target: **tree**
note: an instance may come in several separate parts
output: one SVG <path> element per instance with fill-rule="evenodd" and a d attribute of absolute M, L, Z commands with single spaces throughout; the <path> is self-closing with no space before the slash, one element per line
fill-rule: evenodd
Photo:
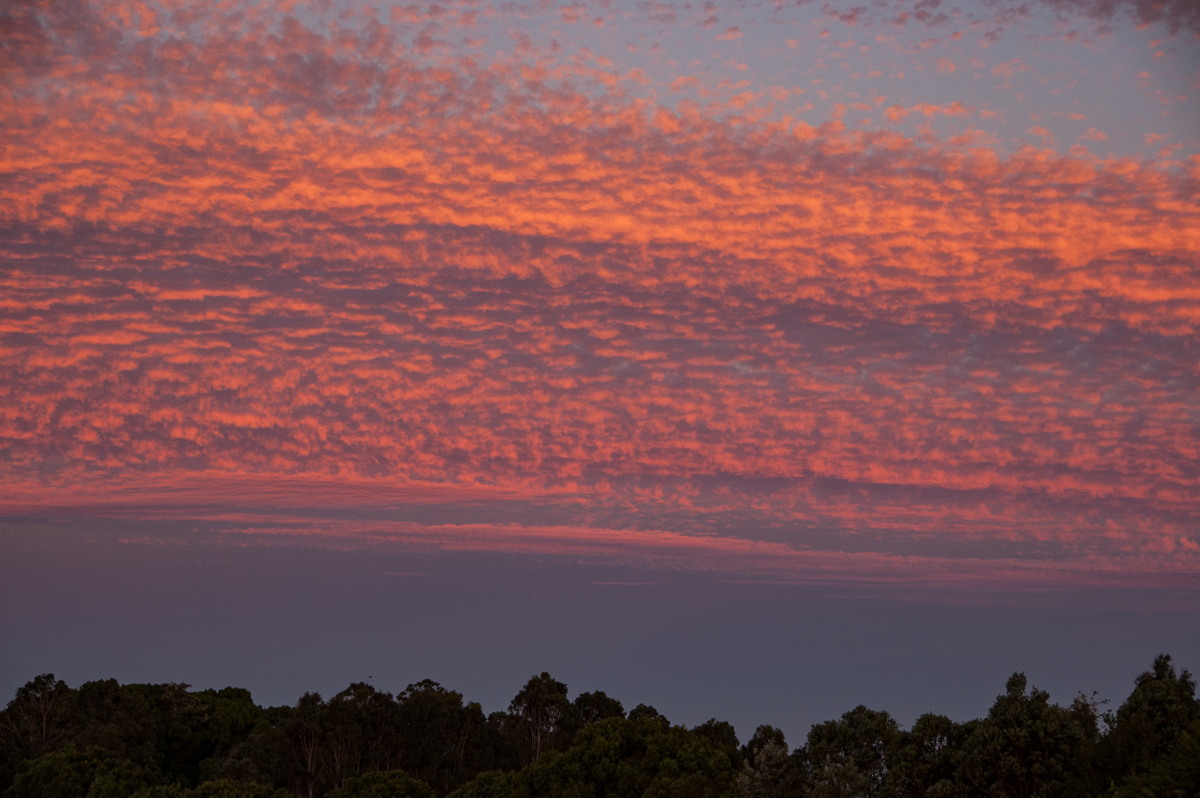
<path fill-rule="evenodd" d="M 1163 756 L 1156 759 L 1149 767 L 1126 780 L 1114 793 L 1115 798 L 1197 798 L 1200 794 L 1200 721 L 1196 721 L 1179 735 L 1171 749 Z"/>
<path fill-rule="evenodd" d="M 583 728 L 567 751 L 549 753 L 517 774 L 511 795 L 532 798 L 567 798 L 574 796 L 613 798 L 725 798 L 732 795 L 737 769 L 733 761 L 736 755 L 702 735 L 683 728 L 660 723 L 658 714 L 640 721 L 629 718 L 609 718 Z"/>
<path fill-rule="evenodd" d="M 649 798 L 720 798 L 733 795 L 735 780 L 739 769 L 736 763 L 737 752 L 713 741 L 706 736 L 681 727 L 661 724 L 649 719 L 634 726 L 643 752 L 633 757 L 639 781 L 646 786 L 640 794 Z"/>
<path fill-rule="evenodd" d="M 75 694 L 63 681 L 57 679 L 50 672 L 38 676 L 21 687 L 0 716 L 0 736 L 4 751 L 14 758 L 34 758 L 51 750 L 63 739 L 66 720 L 73 710 Z"/>
<path fill-rule="evenodd" d="M 1144 773 L 1153 768 L 1156 762 L 1168 756 L 1187 729 L 1200 719 L 1200 703 L 1196 700 L 1196 682 L 1187 670 L 1177 672 L 1169 655 L 1162 654 L 1155 659 L 1151 670 L 1142 673 L 1135 679 L 1135 689 L 1114 714 L 1107 717 L 1109 729 L 1102 746 L 1108 774 L 1114 782 Z"/>
<path fill-rule="evenodd" d="M 941 715 L 928 713 L 919 717 L 909 732 L 902 732 L 889 760 L 889 770 L 885 785 L 884 793 L 895 798 L 949 798 L 966 794 L 966 787 L 957 780 L 957 759 L 959 750 L 968 733 L 967 727 Z"/>
<path fill-rule="evenodd" d="M 670 721 L 653 707 L 645 704 L 638 704 L 635 708 L 630 711 L 628 716 L 629 720 L 639 724 L 648 724 L 666 728 L 670 726 Z"/>
<path fill-rule="evenodd" d="M 77 691 L 76 704 L 76 721 L 72 736 L 74 744 L 81 748 L 97 748 L 124 755 L 144 765 L 158 769 L 154 730 L 157 725 L 151 700 L 145 691 L 133 685 L 121 685 L 114 679 L 85 682 Z"/>
<path fill-rule="evenodd" d="M 769 746 L 788 750 L 786 739 L 783 731 L 773 726 L 764 724 L 757 727 L 751 738 L 741 750 L 741 754 L 746 762 L 752 766 L 756 764 L 757 757 L 762 750 Z"/>
<path fill-rule="evenodd" d="M 313 798 L 324 790 L 327 769 L 326 736 L 324 726 L 326 707 L 319 693 L 308 692 L 301 697 L 294 708 L 285 718 L 283 728 L 291 744 L 295 764 L 299 774 L 298 785 L 301 794 Z"/>
<path fill-rule="evenodd" d="M 545 672 L 531 678 L 511 702 L 509 712 L 516 722 L 514 726 L 518 731 L 517 737 L 521 744 L 523 762 L 527 764 L 538 760 L 545 751 L 565 743 L 563 731 L 573 731 L 573 708 L 567 698 L 567 686 L 551 677 L 549 673 Z"/>
<path fill-rule="evenodd" d="M 180 798 L 288 798 L 288 793 L 282 790 L 255 783 L 225 780 L 205 781 L 193 790 L 185 791 Z"/>
<path fill-rule="evenodd" d="M 1091 765 L 1097 734 L 1097 719 L 1091 703 L 1080 700 L 1067 709 L 1050 703 L 1048 692 L 1029 688 L 1024 673 L 1014 673 L 1007 682 L 1005 693 L 997 698 L 986 718 L 976 725 L 965 743 L 960 761 L 962 774 L 971 786 L 994 798 L 1048 798 L 1052 796 L 1086 794 L 1091 791 Z"/>
<path fill-rule="evenodd" d="M 1069 798 L 1106 795 L 1110 798 L 1200 798 L 1200 709 L 1193 677 L 1160 654 L 1119 709 L 1105 716 L 1107 733 L 1100 737 L 1098 702 L 1082 696 L 1062 707 L 1016 672 L 984 718 L 959 724 L 941 715 L 925 714 L 904 732 L 888 714 L 860 706 L 810 730 L 803 747 L 790 754 L 782 731 L 764 724 L 741 749 L 732 725 L 712 719 L 691 729 L 673 725 L 653 707 L 640 704 L 626 715 L 620 702 L 598 691 L 567 701 L 567 687 L 544 673 L 531 678 L 505 711 L 484 717 L 480 706 L 428 679 L 408 686 L 396 699 L 363 683 L 352 684 L 328 702 L 308 692 L 292 707 L 258 708 L 247 691 L 236 688 L 191 692 L 185 684 L 118 684 L 114 679 L 86 683 L 74 691 L 48 673 L 25 684 L 0 715 L 0 797 L 5 798 L 330 798 L 453 795 L 457 798 L 937 798 Z"/>
<path fill-rule="evenodd" d="M 861 705 L 843 714 L 840 719 L 815 725 L 810 731 L 801 756 L 805 766 L 809 795 L 832 798 L 873 798 L 882 794 L 882 790 L 900 734 L 899 725 L 886 712 L 871 710 Z"/>
<path fill-rule="evenodd" d="M 512 772 L 493 770 L 478 774 L 475 778 L 460 787 L 450 794 L 450 798 L 511 798 L 516 792 L 517 775 Z"/>
<path fill-rule="evenodd" d="M 181 781 L 187 785 L 196 785 L 201 779 L 202 764 L 217 753 L 219 743 L 212 738 L 211 713 L 212 705 L 188 689 L 190 685 L 177 683 L 166 683 L 154 685 L 127 685 L 124 690 L 144 695 L 153 722 L 155 759 L 159 777 L 166 781 Z"/>
<path fill-rule="evenodd" d="M 69 745 L 63 748 L 22 763 L 12 784 L 4 793 L 5 798 L 125 798 L 148 785 L 143 770 L 128 759 L 114 756 L 109 752 L 93 748 L 80 751 Z"/>
<path fill-rule="evenodd" d="M 713 718 L 693 728 L 693 733 L 708 740 L 727 752 L 740 769 L 742 762 L 742 757 L 735 728 L 730 723 Z"/>
<path fill-rule="evenodd" d="M 400 770 L 389 770 L 369 773 L 349 779 L 339 788 L 327 794 L 329 798 L 434 798 L 435 793 L 427 784 Z"/>
<path fill-rule="evenodd" d="M 429 679 L 407 686 L 398 698 L 399 745 L 400 750 L 399 767 L 423 780 L 443 794 L 471 777 L 476 769 L 474 764 L 489 747 L 486 741 L 486 721 L 478 703 L 463 705 L 463 696 Z"/>
<path fill-rule="evenodd" d="M 195 694 L 204 707 L 205 727 L 201 747 L 205 759 L 201 763 L 201 778 L 210 779 L 230 765 L 253 733 L 265 721 L 265 713 L 254 703 L 249 691 L 241 688 L 227 687 L 220 690 L 205 690 Z"/>
<path fill-rule="evenodd" d="M 622 704 L 619 700 L 609 697 L 602 691 L 581 693 L 572 703 L 576 714 L 581 724 L 585 726 L 613 717 L 625 717 L 625 712 Z"/>
<path fill-rule="evenodd" d="M 741 750 L 741 757 L 744 763 L 737 779 L 737 795 L 741 798 L 779 798 L 799 794 L 802 777 L 795 758 L 790 755 L 785 736 L 781 730 L 769 725 L 760 725 L 746 745 Z"/>
<path fill-rule="evenodd" d="M 679 727 L 673 727 L 649 739 L 643 767 L 654 774 L 644 795 L 648 798 L 724 798 L 733 794 L 738 769 L 734 762 L 736 754 L 722 748 L 706 738 Z"/>
<path fill-rule="evenodd" d="M 397 767 L 398 710 L 389 693 L 379 691 L 367 683 L 353 683 L 332 698 L 326 706 L 323 726 L 331 763 L 332 783 L 337 784 L 362 774 Z"/>
<path fill-rule="evenodd" d="M 301 781 L 300 770 L 286 726 L 295 711 L 292 707 L 254 708 L 254 725 L 242 740 L 243 724 L 248 719 L 242 716 L 240 706 L 235 706 L 215 709 L 212 714 L 216 729 L 214 733 L 222 737 L 228 736 L 229 746 L 221 749 L 205 763 L 202 772 L 205 779 L 247 782 L 293 787 Z"/>

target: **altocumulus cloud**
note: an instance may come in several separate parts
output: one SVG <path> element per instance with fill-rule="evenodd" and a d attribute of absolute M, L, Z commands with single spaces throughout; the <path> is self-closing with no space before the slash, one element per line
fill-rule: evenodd
<path fill-rule="evenodd" d="M 606 36 L 605 8 L 582 5 L 554 14 L 468 2 L 354 12 L 232 4 L 204 11 L 152 3 L 10 4 L 0 97 L 7 126 L 0 189 L 0 461 L 10 514 L 67 506 L 112 515 L 204 518 L 237 539 L 320 539 L 330 545 L 526 551 L 799 578 L 862 577 L 881 580 L 1188 584 L 1200 573 L 1197 330 L 1200 313 L 1200 162 L 1181 145 L 1133 158 L 1005 145 L 985 128 L 987 101 L 846 103 L 815 125 L 790 113 L 826 89 L 760 85 L 751 65 L 744 84 L 652 58 L 636 68 L 593 49 L 564 47 L 547 33 Z M 1196 15 L 1183 6 L 1047 3 L 1038 13 L 1083 16 L 1097 24 L 1158 23 L 1179 37 L 1195 36 Z M 720 17 L 717 36 L 679 9 L 653 17 L 661 33 L 744 48 L 780 10 L 763 4 L 757 20 Z M 818 19 L 816 26 L 953 29 L 959 17 L 926 18 L 914 7 L 905 19 Z M 975 36 L 1003 36 L 1012 16 L 963 21 Z M 854 113 L 877 115 L 875 124 L 846 123 Z"/>

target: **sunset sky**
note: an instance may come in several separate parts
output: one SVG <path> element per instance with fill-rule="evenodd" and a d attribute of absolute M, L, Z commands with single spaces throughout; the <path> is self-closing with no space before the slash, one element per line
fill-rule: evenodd
<path fill-rule="evenodd" d="M 390 692 L 427 677 L 501 710 L 529 676 L 546 669 L 576 691 L 601 689 L 693 725 L 717 713 L 747 739 L 758 722 L 781 726 L 796 746 L 809 725 L 866 702 L 909 723 L 919 711 L 978 717 L 1016 669 L 1063 702 L 1094 688 L 1118 703 L 1160 650 L 1200 671 L 1200 7 L 1189 0 L 596 2 L 443 0 L 439 3 L 13 0 L 0 7 L 0 632 L 0 698 L 35 675 L 246 686 L 265 704 L 366 680 Z"/>

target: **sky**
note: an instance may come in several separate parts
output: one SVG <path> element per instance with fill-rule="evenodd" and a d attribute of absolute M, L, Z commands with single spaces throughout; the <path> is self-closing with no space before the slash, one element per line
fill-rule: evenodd
<path fill-rule="evenodd" d="M 797 746 L 810 726 L 865 702 L 908 723 L 925 710 L 978 718 L 1017 669 L 1062 703 L 1094 690 L 1118 704 L 1160 651 L 1200 671 L 1200 9 L 1188 0 L 745 2 L 444 2 L 10 0 L 0 12 L 0 696 L 38 675 L 248 687 L 261 703 L 281 704 L 363 680 L 391 693 L 430 677 L 495 711 L 543 669 L 578 691 L 603 690 L 627 704 L 651 703 L 676 723 L 731 720 L 745 741 L 759 722 L 779 726 Z"/>

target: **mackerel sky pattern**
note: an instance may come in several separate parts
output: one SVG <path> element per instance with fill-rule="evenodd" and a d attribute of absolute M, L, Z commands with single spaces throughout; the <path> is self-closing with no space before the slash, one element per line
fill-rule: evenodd
<path fill-rule="evenodd" d="M 214 540 L 337 547 L 516 553 L 765 579 L 1004 585 L 1197 586 L 1200 566 L 1200 13 L 1191 2 L 787 3 L 393 3 L 6 2 L 0 28 L 0 519 L 66 511 L 82 517 L 198 522 Z"/>

